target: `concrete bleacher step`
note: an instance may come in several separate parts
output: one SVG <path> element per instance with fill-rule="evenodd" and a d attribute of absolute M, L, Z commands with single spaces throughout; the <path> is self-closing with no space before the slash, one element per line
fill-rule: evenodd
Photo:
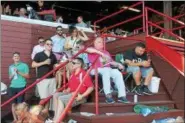
<path fill-rule="evenodd" d="M 136 103 L 131 102 L 131 103 L 128 104 L 120 103 L 117 102 L 113 104 L 108 104 L 104 102 L 105 103 L 101 102 L 99 104 L 99 112 L 100 114 L 109 113 L 122 113 L 131 112 L 135 111 L 133 109 L 136 104 L 141 104 L 151 106 L 166 106 L 173 109 L 174 107 L 174 102 L 169 100 L 165 100 L 163 101 L 144 101 Z M 86 112 L 95 113 L 95 104 L 94 102 L 92 103 L 87 103 L 83 104 L 80 106 L 79 107 L 79 111 L 82 112 Z"/>
<path fill-rule="evenodd" d="M 169 100 L 169 96 L 164 92 L 160 92 L 149 96 L 148 95 L 144 95 L 140 96 L 138 94 L 138 101 L 144 101 L 153 100 L 157 101 L 162 100 Z M 134 100 L 134 93 L 129 93 L 131 92 L 127 93 L 127 98 L 128 100 L 133 102 Z M 99 102 L 105 102 L 105 97 L 104 93 L 99 93 Z M 113 98 L 116 100 L 117 100 L 117 93 L 112 93 Z M 92 96 L 92 100 L 94 103 L 95 99 L 95 96 Z"/>
<path fill-rule="evenodd" d="M 180 116 L 184 117 L 184 110 L 171 110 L 167 112 L 158 113 L 150 115 L 149 115 L 145 117 L 139 114 L 133 113 L 135 112 L 121 113 L 116 113 L 112 115 L 108 116 L 105 114 L 98 115 L 92 116 L 84 116 L 79 112 L 69 114 L 69 117 L 74 120 L 75 120 L 79 123 L 151 123 L 153 119 L 158 119 L 170 117 L 175 117 Z"/>

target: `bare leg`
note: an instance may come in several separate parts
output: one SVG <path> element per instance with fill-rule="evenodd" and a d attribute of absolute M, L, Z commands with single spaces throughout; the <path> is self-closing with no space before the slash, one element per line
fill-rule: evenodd
<path fill-rule="evenodd" d="M 60 88 L 61 86 L 62 77 L 62 73 L 59 69 L 59 71 L 57 71 L 56 76 L 57 88 Z"/>
<path fill-rule="evenodd" d="M 13 103 L 12 106 L 12 112 L 14 120 L 15 121 L 17 121 L 17 119 L 15 111 L 15 103 Z"/>
<path fill-rule="evenodd" d="M 133 77 L 135 81 L 137 86 L 141 84 L 141 73 L 142 72 L 138 71 L 133 75 Z"/>
<path fill-rule="evenodd" d="M 54 108 L 54 113 L 55 111 L 54 120 L 56 115 L 57 114 L 58 106 L 58 97 L 59 97 L 57 93 L 53 96 L 53 100 L 54 104 L 53 102 Z"/>
<path fill-rule="evenodd" d="M 153 68 L 148 74 L 145 79 L 144 85 L 147 85 L 145 86 L 149 85 L 150 82 L 154 73 L 154 72 Z"/>

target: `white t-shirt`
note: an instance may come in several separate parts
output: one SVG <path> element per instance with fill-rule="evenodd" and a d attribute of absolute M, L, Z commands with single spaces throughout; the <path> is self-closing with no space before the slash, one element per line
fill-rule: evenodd
<path fill-rule="evenodd" d="M 43 47 L 45 46 L 37 45 L 35 46 L 34 46 L 31 56 L 32 59 L 34 59 L 35 55 L 40 52 L 44 51 L 45 48 Z"/>

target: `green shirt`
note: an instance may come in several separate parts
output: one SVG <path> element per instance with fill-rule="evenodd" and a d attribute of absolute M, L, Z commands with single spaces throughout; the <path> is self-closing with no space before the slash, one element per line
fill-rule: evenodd
<path fill-rule="evenodd" d="M 14 72 L 15 67 L 19 72 L 20 72 L 24 74 L 28 74 L 29 73 L 29 69 L 28 65 L 22 62 L 17 63 L 19 64 L 13 64 L 9 66 L 9 76 L 11 76 Z M 19 74 L 18 74 L 13 77 L 11 82 L 10 87 L 17 88 L 21 88 L 26 86 L 26 78 L 25 78 Z"/>

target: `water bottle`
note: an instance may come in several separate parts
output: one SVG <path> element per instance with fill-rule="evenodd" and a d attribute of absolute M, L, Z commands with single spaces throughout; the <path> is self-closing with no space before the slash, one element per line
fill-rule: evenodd
<path fill-rule="evenodd" d="M 134 97 L 134 103 L 137 103 L 138 101 L 138 95 L 135 94 Z"/>

